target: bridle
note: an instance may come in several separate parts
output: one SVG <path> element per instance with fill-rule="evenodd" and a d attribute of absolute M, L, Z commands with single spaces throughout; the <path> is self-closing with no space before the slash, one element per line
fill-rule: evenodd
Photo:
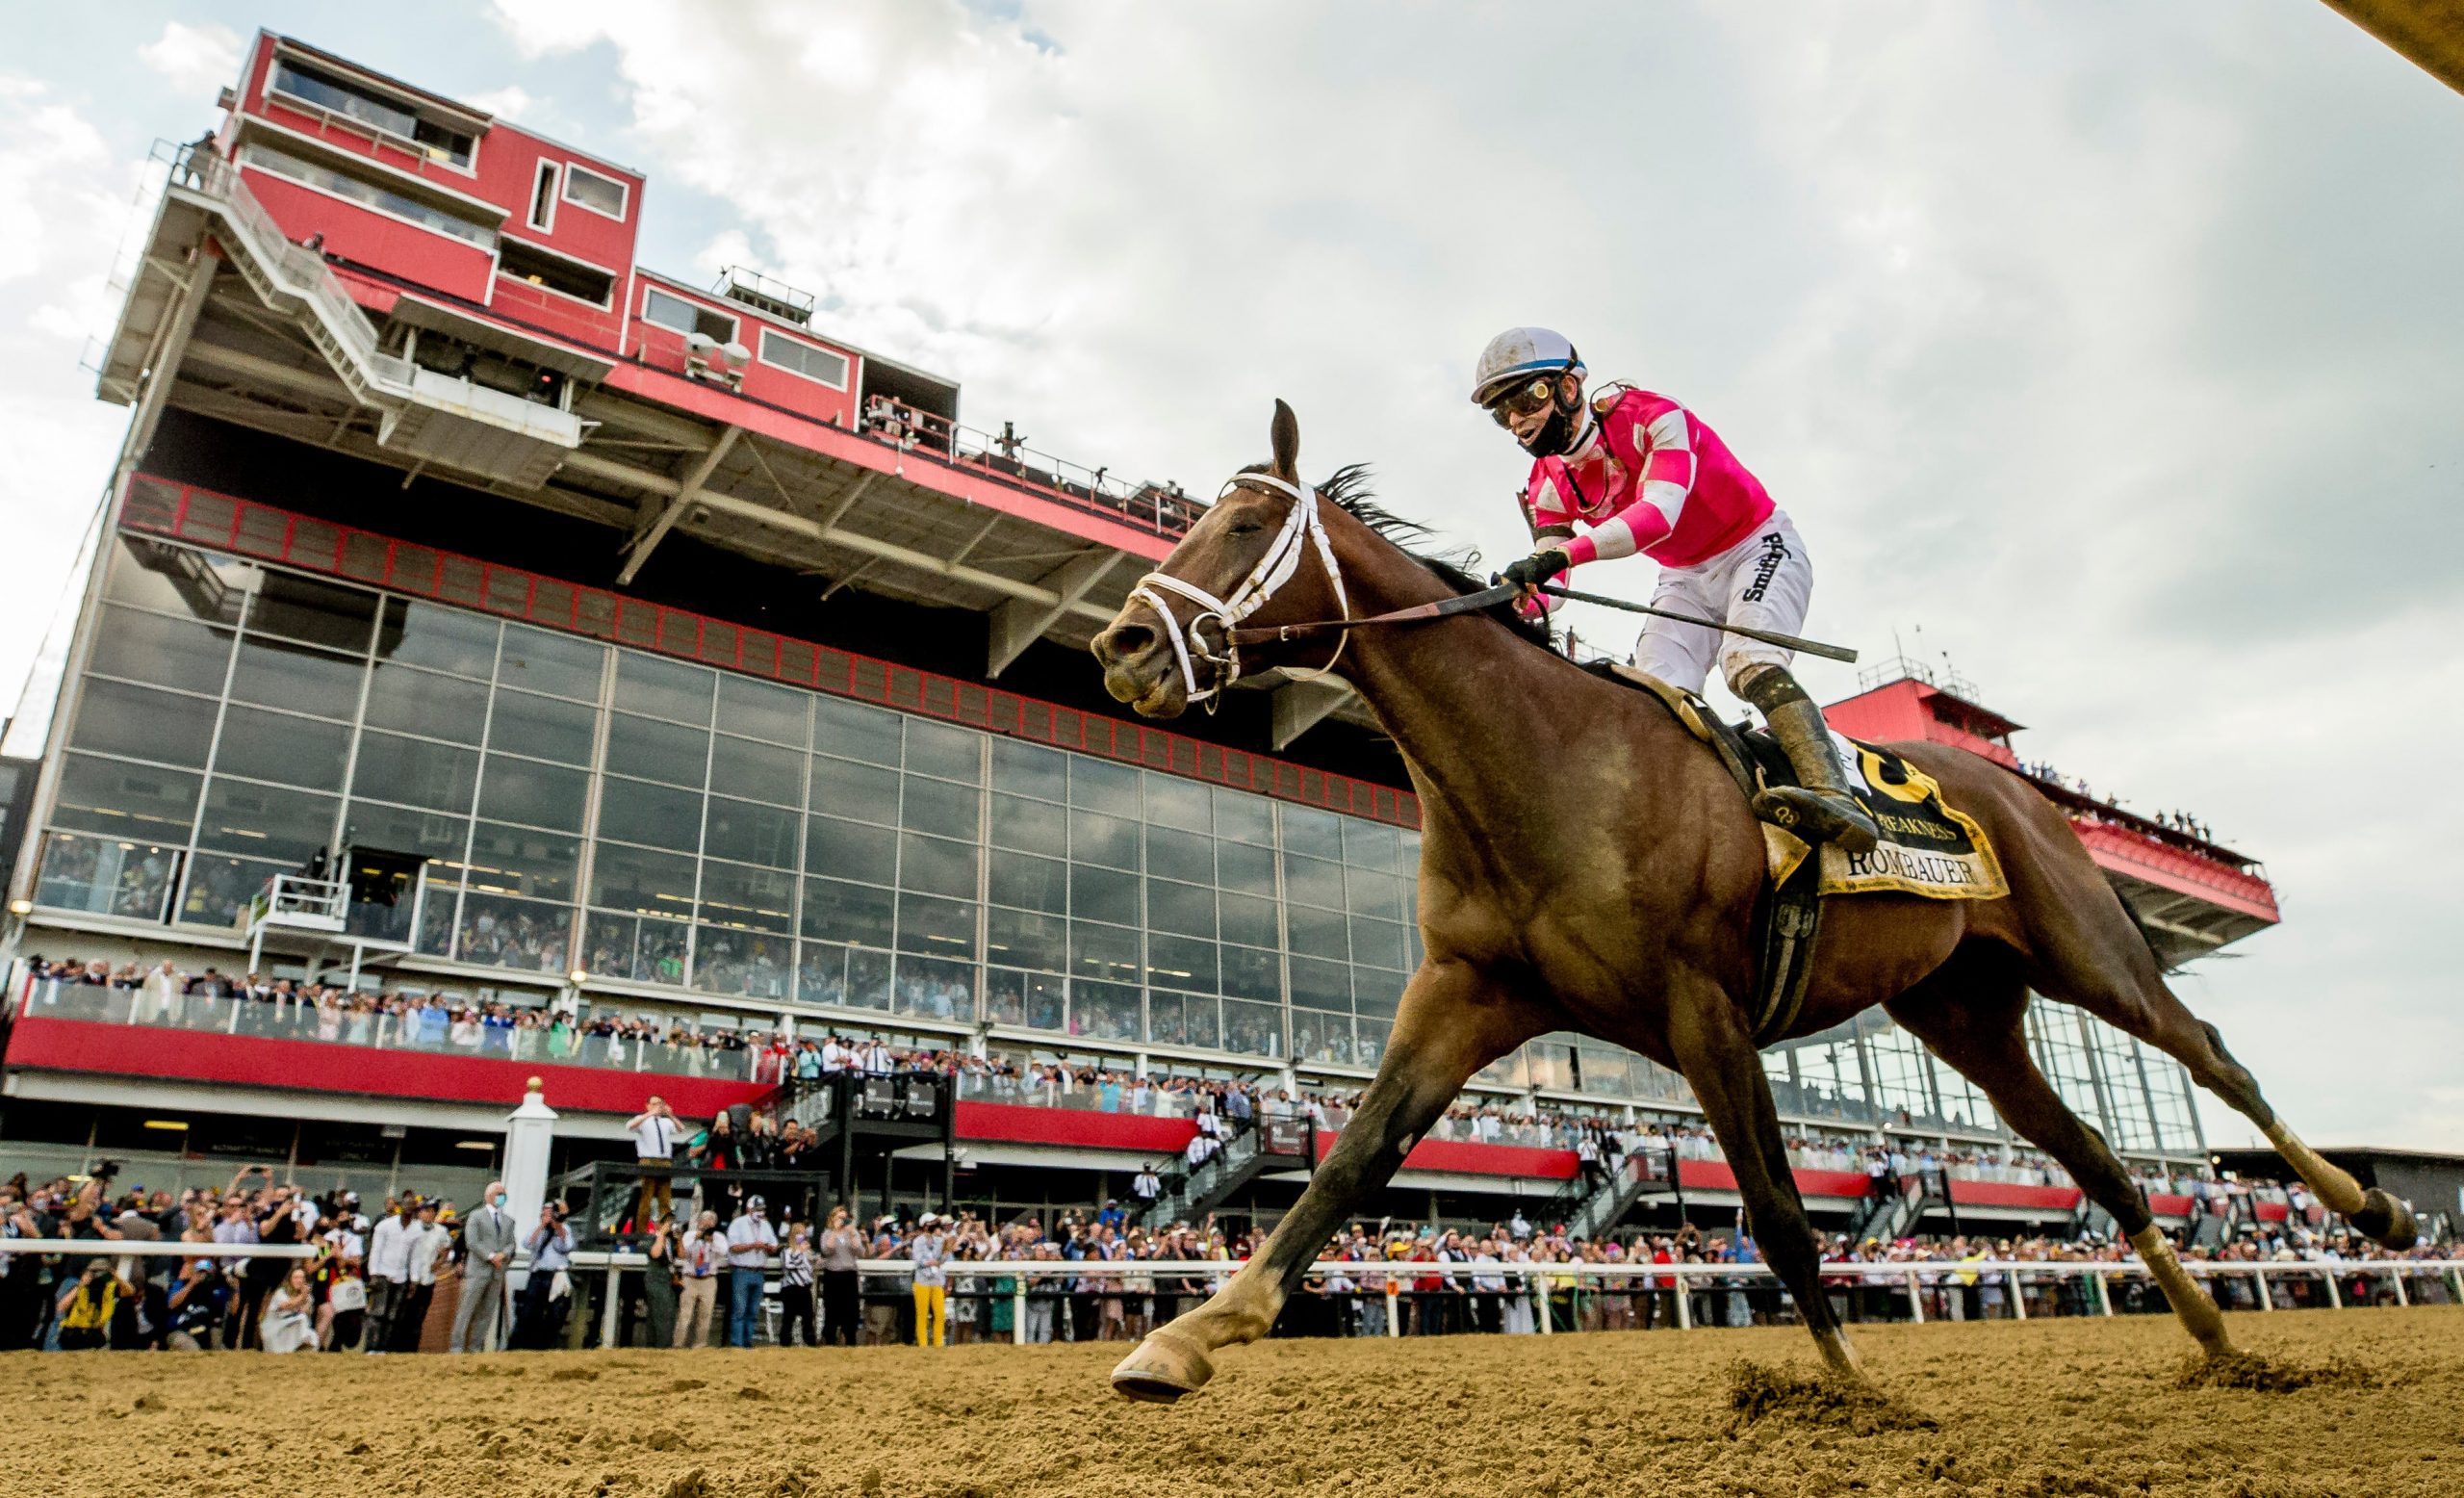
<path fill-rule="evenodd" d="M 1280 640 L 1333 625 L 1343 631 L 1334 654 L 1323 666 L 1292 677 L 1296 681 L 1316 681 L 1331 672 L 1342 655 L 1352 621 L 1341 570 L 1321 516 L 1318 491 L 1262 472 L 1244 472 L 1228 479 L 1217 497 L 1218 504 L 1243 483 L 1261 485 L 1290 495 L 1294 502 L 1281 528 L 1256 564 L 1227 598 L 1219 599 L 1192 583 L 1156 570 L 1144 575 L 1127 595 L 1130 602 L 1142 603 L 1159 616 L 1184 680 L 1188 702 L 1207 702 L 1212 712 L 1222 691 L 1241 677 L 1240 644 Z M 1315 548 L 1343 617 L 1339 620 L 1270 630 L 1239 630 L 1235 626 L 1264 607 L 1299 569 L 1304 553 Z M 1208 647 L 1198 627 L 1210 618 L 1221 629 L 1225 640 L 1220 656 Z M 1163 593 L 1170 593 L 1198 606 L 1185 626 L 1175 615 Z M 1214 681 L 1201 689 L 1194 667 L 1201 659 L 1214 668 Z"/>

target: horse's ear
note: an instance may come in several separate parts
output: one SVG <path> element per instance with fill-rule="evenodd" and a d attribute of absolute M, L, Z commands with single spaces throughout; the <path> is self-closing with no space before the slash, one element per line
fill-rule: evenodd
<path fill-rule="evenodd" d="M 1277 476 L 1297 483 L 1296 462 L 1298 432 L 1296 416 L 1286 402 L 1277 399 L 1271 428 L 1273 469 Z"/>

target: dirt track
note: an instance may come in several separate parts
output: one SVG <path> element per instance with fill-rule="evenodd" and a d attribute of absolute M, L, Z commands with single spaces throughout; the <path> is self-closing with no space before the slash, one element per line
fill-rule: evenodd
<path fill-rule="evenodd" d="M 410 1493 L 687 1498 L 1057 1494 L 1648 1494 L 1656 1497 L 1921 1493 L 2030 1498 L 2186 1493 L 2205 1498 L 2453 1498 L 2464 1493 L 2464 1309 L 2245 1313 L 2230 1320 L 2246 1348 L 2329 1377 L 2292 1393 L 2173 1386 L 2187 1343 L 2168 1318 L 1865 1329 L 1860 1344 L 1896 1407 L 1840 1409 L 1781 1391 L 1778 1408 L 1750 1420 L 1731 1408 L 1741 1358 L 1782 1374 L 1810 1369 L 1810 1349 L 1794 1330 L 1265 1345 L 1229 1354 L 1212 1389 L 1172 1408 L 1124 1404 L 1103 1382 L 1116 1346 L 520 1355 L 485 1358 L 19 1354 L 0 1360 L 12 1419 L 0 1494 Z"/>

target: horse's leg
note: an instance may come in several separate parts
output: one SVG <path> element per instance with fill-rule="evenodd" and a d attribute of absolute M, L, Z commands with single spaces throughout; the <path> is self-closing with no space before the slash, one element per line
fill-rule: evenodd
<path fill-rule="evenodd" d="M 1376 1078 L 1296 1203 L 1251 1259 L 1205 1304 L 1148 1334 L 1111 1373 L 1114 1387 L 1129 1398 L 1168 1403 L 1203 1385 L 1213 1375 L 1212 1351 L 1263 1337 L 1333 1232 L 1367 1195 L 1387 1183 L 1425 1128 L 1444 1111 L 1473 1073 L 1547 1025 L 1527 1006 L 1500 993 L 1465 964 L 1425 963 L 1407 984 Z"/>
<path fill-rule="evenodd" d="M 2066 1104 L 2031 1058 L 2023 1027 L 2028 994 L 2015 960 L 2004 948 L 1970 946 L 1886 1007 L 1891 1017 L 1984 1091 L 2009 1125 L 2061 1163 L 2091 1200 L 2112 1216 L 2155 1278 L 2183 1326 L 2211 1356 L 2232 1353 L 2221 1318 L 2212 1299 L 2182 1268 L 2173 1247 L 2155 1224 L 2144 1192 L 2101 1136 Z"/>
<path fill-rule="evenodd" d="M 2398 1199 L 2378 1187 L 2363 1188 L 2351 1175 L 2318 1154 L 2272 1111 L 2252 1074 L 2231 1056 L 2216 1027 L 2197 1019 L 2169 990 L 2146 943 L 2098 877 L 2095 898 L 2051 904 L 2061 918 L 2044 920 L 2042 901 L 2031 918 L 2037 988 L 2047 995 L 2076 1005 L 2182 1062 L 2200 1084 L 2252 1122 L 2329 1209 L 2347 1218 L 2357 1229 L 2390 1249 L 2408 1250 L 2419 1238 L 2414 1214 Z M 2092 912 L 2090 919 L 2070 919 L 2073 911 Z"/>
<path fill-rule="evenodd" d="M 1828 1366 L 1837 1375 L 1861 1379 L 1858 1357 L 1825 1295 L 1819 1272 L 1820 1250 L 1786 1158 L 1784 1142 L 1761 1060 L 1736 1006 L 1716 986 L 1673 984 L 1668 1038 L 1673 1054 L 1702 1106 L 1737 1182 L 1750 1228 L 1764 1257 L 1787 1288 Z"/>

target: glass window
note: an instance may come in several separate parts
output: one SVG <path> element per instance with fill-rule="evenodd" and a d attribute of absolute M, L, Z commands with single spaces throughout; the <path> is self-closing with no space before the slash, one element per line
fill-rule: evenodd
<path fill-rule="evenodd" d="M 887 829 L 818 814 L 808 819 L 807 868 L 837 877 L 886 885 L 894 883 L 897 852 L 897 834 Z"/>
<path fill-rule="evenodd" d="M 1346 908 L 1343 872 L 1339 865 L 1287 853 L 1284 860 L 1285 899 L 1290 908 L 1340 913 Z"/>
<path fill-rule="evenodd" d="M 482 816 L 576 832 L 582 830 L 589 780 L 587 772 L 491 754 L 487 759 L 477 810 Z M 687 830 L 684 842 L 674 845 L 689 847 L 692 831 Z"/>
<path fill-rule="evenodd" d="M 588 914 L 585 940 L 585 970 L 593 974 L 622 979 L 680 985 L 683 981 L 688 928 L 679 923 L 593 911 Z"/>
<path fill-rule="evenodd" d="M 233 670 L 230 695 L 236 700 L 346 720 L 356 715 L 366 665 L 363 659 L 268 641 L 252 634 L 243 639 Z"/>
<path fill-rule="evenodd" d="M 1274 951 L 1226 945 L 1221 948 L 1222 987 L 1227 994 L 1270 1002 L 1280 1000 L 1282 988 L 1280 959 Z"/>
<path fill-rule="evenodd" d="M 991 782 L 994 789 L 1059 802 L 1066 799 L 1068 762 L 1063 753 L 995 735 L 991 746 Z"/>
<path fill-rule="evenodd" d="M 596 704 L 599 698 L 605 650 L 601 644 L 570 635 L 507 623 L 496 678 L 501 685 Z"/>
<path fill-rule="evenodd" d="M 360 757 L 350 770 L 350 794 L 449 811 L 471 811 L 471 795 L 478 787 L 478 754 L 449 744 L 434 744 L 395 735 L 360 735 Z"/>
<path fill-rule="evenodd" d="M 972 900 L 977 892 L 977 848 L 973 843 L 905 834 L 900 839 L 901 858 L 899 880 L 901 888 Z"/>
<path fill-rule="evenodd" d="M 792 869 L 796 866 L 800 815 L 792 810 L 714 796 L 708 801 L 703 848 L 706 856 L 757 864 L 776 868 Z"/>
<path fill-rule="evenodd" d="M 911 893 L 898 897 L 898 946 L 900 950 L 967 958 L 977 956 L 975 905 L 967 903 Z"/>
<path fill-rule="evenodd" d="M 1218 872 L 1216 882 L 1224 890 L 1270 898 L 1276 895 L 1275 858 L 1270 849 L 1232 842 L 1219 842 L 1216 849 Z"/>
<path fill-rule="evenodd" d="M 383 677 L 383 662 L 423 666 L 484 680 L 493 675 L 499 628 L 496 620 L 443 606 L 392 598 L 384 606 L 378 639 L 379 676 Z"/>
<path fill-rule="evenodd" d="M 886 890 L 830 879 L 807 878 L 801 922 L 803 936 L 823 941 L 875 944 L 886 948 L 890 944 L 893 926 L 894 896 Z"/>
<path fill-rule="evenodd" d="M 1296 1007 L 1292 1013 L 1293 1053 L 1298 1059 L 1337 1065 L 1355 1065 L 1350 1015 L 1320 1012 Z"/>
<path fill-rule="evenodd" d="M 468 888 L 475 891 L 520 894 L 568 902 L 574 899 L 579 853 L 578 840 L 565 836 L 494 823 L 477 823 L 469 861 Z"/>
<path fill-rule="evenodd" d="M 838 1005 L 846 1002 L 846 973 L 849 949 L 843 945 L 807 942 L 800 943 L 797 996 L 804 1003 Z"/>
<path fill-rule="evenodd" d="M 1364 1017 L 1390 1018 L 1396 1014 L 1407 979 L 1405 973 L 1376 969 L 1356 967 L 1352 970 L 1353 1009 Z"/>
<path fill-rule="evenodd" d="M 1071 756 L 1070 761 L 1070 802 L 1073 806 L 1116 810 L 1139 808 L 1142 800 L 1141 772 L 1133 767 L 1096 760 L 1083 756 Z"/>
<path fill-rule="evenodd" d="M 703 864 L 699 914 L 705 922 L 783 933 L 793 931 L 794 875 L 778 870 L 707 861 Z"/>
<path fill-rule="evenodd" d="M 857 946 L 848 952 L 846 1004 L 852 1007 L 886 1010 L 890 1003 L 891 959 L 887 953 Z"/>
<path fill-rule="evenodd" d="M 815 750 L 877 764 L 896 766 L 901 761 L 901 716 L 886 710 L 826 696 L 815 697 Z"/>
<path fill-rule="evenodd" d="M 1283 943 L 1274 901 L 1226 892 L 1218 896 L 1220 934 L 1223 940 L 1269 947 Z"/>
<path fill-rule="evenodd" d="M 683 917 L 691 913 L 694 898 L 695 865 L 692 857 L 644 848 L 626 847 L 603 842 L 594 847 L 590 903 L 622 911 Z"/>
<path fill-rule="evenodd" d="M 810 810 L 889 824 L 897 820 L 900 777 L 896 771 L 842 760 L 824 757 L 813 760 Z"/>
<path fill-rule="evenodd" d="M 1175 989 L 1213 992 L 1219 985 L 1218 948 L 1212 942 L 1150 932 L 1147 938 L 1147 976 L 1150 983 Z"/>
<path fill-rule="evenodd" d="M 976 789 L 911 775 L 904 777 L 900 825 L 911 829 L 974 841 L 979 836 L 982 793 Z"/>
<path fill-rule="evenodd" d="M 703 727 L 710 726 L 717 674 L 711 669 L 630 651 L 618 652 L 614 705 L 619 709 Z"/>
<path fill-rule="evenodd" d="M 996 845 L 1057 855 L 1066 852 L 1068 830 L 1067 814 L 1057 807 L 996 792 L 991 798 L 990 820 L 990 840 Z"/>
<path fill-rule="evenodd" d="M 217 705 L 211 699 L 188 696 L 90 677 L 85 684 L 69 742 L 74 747 L 188 766 L 203 766 L 213 740 Z"/>
<path fill-rule="evenodd" d="M 995 849 L 988 854 L 988 896 L 993 903 L 1059 914 L 1066 910 L 1067 865 L 1060 861 Z"/>
<path fill-rule="evenodd" d="M 1399 923 L 1355 916 L 1349 922 L 1352 961 L 1398 971 L 1405 968 L 1404 928 Z"/>
<path fill-rule="evenodd" d="M 1342 964 L 1295 955 L 1290 961 L 1291 998 L 1294 1005 L 1329 1010 L 1348 1010 L 1350 1005 L 1348 969 Z"/>
<path fill-rule="evenodd" d="M 1401 881 L 1393 875 L 1367 871 L 1352 866 L 1346 869 L 1344 878 L 1349 909 L 1355 914 L 1378 917 L 1389 920 L 1399 919 L 1402 914 Z"/>
<path fill-rule="evenodd" d="M 1136 930 L 1073 920 L 1070 927 L 1071 970 L 1075 975 L 1120 982 L 1137 982 L 1142 966 Z"/>
<path fill-rule="evenodd" d="M 346 813 L 344 839 L 346 846 L 461 861 L 468 841 L 469 822 L 462 817 L 354 800 Z"/>
<path fill-rule="evenodd" d="M 569 971 L 568 946 L 571 914 L 567 907 L 471 891 L 463 895 L 456 930 L 455 959 L 465 962 L 547 972 Z"/>
<path fill-rule="evenodd" d="M 199 843 L 218 850 L 277 860 L 296 865 L 321 850 L 330 852 L 338 802 L 336 797 L 218 778 L 208 783 L 198 833 Z"/>
<path fill-rule="evenodd" d="M 1212 792 L 1216 833 L 1219 838 L 1261 847 L 1270 847 L 1274 841 L 1272 803 L 1263 797 L 1216 787 Z"/>
<path fill-rule="evenodd" d="M 1283 843 L 1287 853 L 1338 862 L 1342 859 L 1342 819 L 1332 814 L 1290 805 L 1280 807 L 1283 826 Z"/>
<path fill-rule="evenodd" d="M 994 908 L 987 912 L 987 943 L 988 960 L 1019 968 L 1060 970 L 1067 966 L 1066 923 L 1058 917 Z"/>
<path fill-rule="evenodd" d="M 1214 841 L 1211 838 L 1150 825 L 1145 831 L 1146 869 L 1151 874 L 1188 882 L 1212 885 L 1215 880 Z"/>
<path fill-rule="evenodd" d="M 969 964 L 926 956 L 902 955 L 896 959 L 892 1005 L 894 1012 L 945 1021 L 972 1021 L 976 1016 L 975 969 Z"/>
<path fill-rule="evenodd" d="M 182 854 L 179 848 L 68 833 L 54 833 L 47 836 L 34 899 L 41 906 L 158 922 L 169 917 L 169 900 L 180 870 Z"/>
<path fill-rule="evenodd" d="M 188 617 L 169 617 L 106 604 L 96 627 L 90 668 L 97 673 L 212 694 L 221 691 L 232 647 L 233 632 Z"/>
<path fill-rule="evenodd" d="M 711 736 L 706 731 L 621 712 L 610 714 L 604 768 L 610 773 L 654 780 L 699 788 L 706 785 Z"/>
<path fill-rule="evenodd" d="M 1295 903 L 1286 908 L 1286 923 L 1290 951 L 1341 962 L 1349 956 L 1347 918 L 1339 909 L 1331 911 Z"/>
<path fill-rule="evenodd" d="M 1140 992 L 1136 988 L 1113 983 L 1079 979 L 1071 984 L 1069 1027 L 1072 1033 L 1091 1040 L 1136 1041 L 1143 1027 Z"/>
<path fill-rule="evenodd" d="M 1149 878 L 1146 888 L 1147 923 L 1155 930 L 1209 939 L 1217 935 L 1215 893 L 1209 887 L 1174 883 Z"/>
<path fill-rule="evenodd" d="M 480 741 L 487 717 L 488 689 L 484 684 L 449 676 L 379 663 L 370 686 L 365 720 L 368 727 L 393 729 L 425 737 L 474 745 Z"/>
<path fill-rule="evenodd" d="M 808 746 L 810 695 L 796 690 L 723 672 L 719 679 L 717 727 L 724 733 L 740 735 L 802 751 Z"/>
<path fill-rule="evenodd" d="M 981 760 L 983 736 L 974 731 L 912 717 L 906 723 L 905 768 L 912 774 L 920 774 L 980 786 L 983 776 Z"/>
<path fill-rule="evenodd" d="M 145 840 L 185 844 L 197 808 L 201 779 L 195 773 L 160 769 L 76 754 L 65 755 L 52 819 L 57 826 Z"/>
<path fill-rule="evenodd" d="M 275 874 L 291 871 L 297 865 L 288 861 L 252 859 L 202 852 L 191 861 L 188 884 L 176 918 L 182 922 L 227 929 L 242 927 L 251 901 Z"/>
<path fill-rule="evenodd" d="M 595 734 L 596 710 L 582 704 L 501 687 L 497 693 L 487 733 L 490 749 L 578 765 L 590 764 Z"/>
<path fill-rule="evenodd" d="M 1140 924 L 1140 879 L 1135 875 L 1072 864 L 1071 868 L 1071 914 L 1076 917 L 1128 925 Z"/>
<path fill-rule="evenodd" d="M 123 534 L 119 536 L 106 581 L 106 597 L 165 612 L 236 627 L 244 599 L 254 590 L 263 573 L 251 564 L 223 559 L 149 539 Z"/>
<path fill-rule="evenodd" d="M 1133 870 L 1140 868 L 1141 828 L 1137 822 L 1083 810 L 1070 813 L 1070 854 L 1075 861 L 1100 864 L 1118 868 Z"/>
<path fill-rule="evenodd" d="M 1148 1039 L 1155 1044 L 1185 1046 L 1214 1049 L 1221 1046 L 1219 1002 L 1212 996 L 1157 992 L 1148 994 Z"/>
<path fill-rule="evenodd" d="M 692 967 L 692 987 L 701 991 L 773 998 L 786 998 L 792 978 L 792 943 L 785 938 L 757 931 L 705 925 L 696 929 Z"/>
<path fill-rule="evenodd" d="M 381 601 L 375 593 L 288 573 L 269 571 L 264 578 L 247 617 L 248 633 L 272 634 L 354 655 L 366 653 Z"/>
<path fill-rule="evenodd" d="M 610 777 L 603 782 L 599 816 L 599 832 L 602 837 L 670 849 L 698 849 L 704 798 L 699 794 L 635 781 L 624 781 Z"/>
<path fill-rule="evenodd" d="M 1210 787 L 1184 779 L 1148 771 L 1143 777 L 1146 819 L 1152 823 L 1192 833 L 1209 834 L 1212 830 Z"/>
<path fill-rule="evenodd" d="M 802 754 L 787 749 L 722 734 L 714 737 L 711 750 L 710 788 L 716 792 L 792 807 L 801 807 L 806 766 Z"/>
<path fill-rule="evenodd" d="M 646 290 L 643 311 L 644 321 L 683 333 L 703 332 L 721 345 L 734 340 L 738 321 L 732 316 L 702 306 L 653 285 Z"/>
<path fill-rule="evenodd" d="M 1267 1056 L 1283 1055 L 1281 1012 L 1276 1006 L 1227 999 L 1221 1005 L 1223 1016 L 1223 1048 Z"/>
<path fill-rule="evenodd" d="M 266 780 L 316 789 L 341 789 L 350 732 L 346 725 L 273 712 L 234 704 L 226 710 L 214 772 Z"/>
<path fill-rule="evenodd" d="M 1343 823 L 1344 861 L 1354 867 L 1389 873 L 1396 871 L 1399 844 L 1399 830 L 1393 826 L 1353 818 L 1344 818 Z"/>
<path fill-rule="evenodd" d="M 987 973 L 985 994 L 985 1019 L 991 1023 L 1053 1030 L 1065 1028 L 1065 993 L 1064 979 L 1040 974 L 995 969 Z"/>

